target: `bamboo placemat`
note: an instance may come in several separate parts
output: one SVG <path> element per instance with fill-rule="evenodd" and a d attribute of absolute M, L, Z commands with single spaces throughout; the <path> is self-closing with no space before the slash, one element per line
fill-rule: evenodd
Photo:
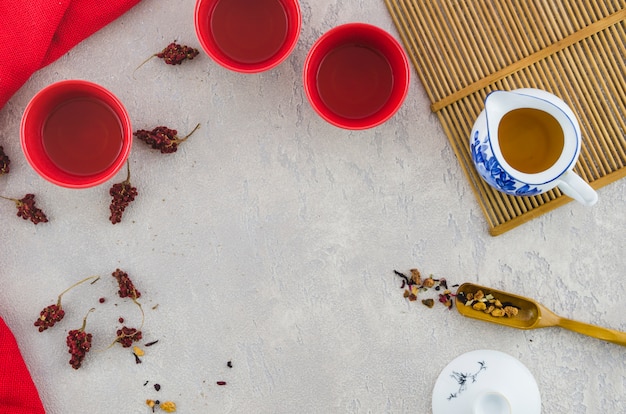
<path fill-rule="evenodd" d="M 494 190 L 479 177 L 472 163 L 469 148 L 469 136 L 474 121 L 483 108 L 484 100 L 489 91 L 533 87 L 554 93 L 570 105 L 579 119 L 584 141 L 576 172 L 597 189 L 626 175 L 626 0 L 566 0 L 384 0 L 432 104 L 431 108 L 437 115 L 486 217 L 491 235 L 498 235 L 572 200 L 557 189 L 535 197 L 513 197 Z"/>

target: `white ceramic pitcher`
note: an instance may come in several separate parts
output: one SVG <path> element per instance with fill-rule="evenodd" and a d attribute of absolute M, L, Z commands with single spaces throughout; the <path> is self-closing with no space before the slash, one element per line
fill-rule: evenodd
<path fill-rule="evenodd" d="M 511 195 L 522 196 L 530 196 L 540 194 L 557 187 L 565 194 L 585 205 L 591 206 L 597 202 L 598 196 L 591 186 L 572 171 L 580 153 L 582 136 L 578 122 L 571 108 L 559 98 L 552 94 L 538 89 L 527 88 L 510 91 L 493 91 L 485 98 L 485 107 L 476 120 L 472 130 L 470 140 L 471 156 L 479 174 L 487 183 L 498 190 Z M 513 110 L 528 108 L 548 113 L 559 124 L 563 136 L 562 146 L 556 160 L 542 171 L 529 173 L 514 168 L 503 155 L 499 132 L 502 119 Z"/>

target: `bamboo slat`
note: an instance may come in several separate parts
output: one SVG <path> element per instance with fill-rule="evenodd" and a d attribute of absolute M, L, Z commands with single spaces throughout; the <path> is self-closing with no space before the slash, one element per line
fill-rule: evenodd
<path fill-rule="evenodd" d="M 583 137 L 583 147 L 575 171 L 596 189 L 626 176 L 626 0 L 570 1 L 538 0 L 384 0 L 410 58 L 431 102 L 431 110 L 436 113 L 464 172 L 472 187 L 487 221 L 490 234 L 496 236 L 570 201 L 557 188 L 547 193 L 532 197 L 514 197 L 494 190 L 480 178 L 474 168 L 469 151 L 469 135 L 474 121 L 483 108 L 484 99 L 490 91 L 532 87 L 543 89 L 560 97 L 571 106 L 579 120 Z"/>

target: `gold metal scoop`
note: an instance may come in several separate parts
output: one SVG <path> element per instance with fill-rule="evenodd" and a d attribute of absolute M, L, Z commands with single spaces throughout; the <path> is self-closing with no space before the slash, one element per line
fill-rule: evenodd
<path fill-rule="evenodd" d="M 466 306 L 458 299 L 456 309 L 464 316 L 520 329 L 533 329 L 546 327 L 557 326 L 586 335 L 624 346 L 626 346 L 626 333 L 564 318 L 559 316 L 534 300 L 513 294 L 469 283 L 464 283 L 457 289 L 457 295 L 461 294 L 467 297 L 467 293 L 476 294 L 480 289 L 486 295 L 491 294 L 494 299 L 498 299 L 503 304 L 510 304 L 518 309 L 517 315 L 509 317 L 497 317 L 480 310 L 476 310 L 471 306 Z"/>

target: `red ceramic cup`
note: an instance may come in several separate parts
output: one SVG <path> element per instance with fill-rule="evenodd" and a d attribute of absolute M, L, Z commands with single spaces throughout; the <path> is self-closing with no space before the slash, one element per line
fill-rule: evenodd
<path fill-rule="evenodd" d="M 132 130 L 130 118 L 125 108 L 119 99 L 100 85 L 81 80 L 67 80 L 52 84 L 38 92 L 27 105 L 22 117 L 20 135 L 22 149 L 28 162 L 37 173 L 47 180 L 57 185 L 70 188 L 84 188 L 96 186 L 112 178 L 124 165 L 130 152 L 132 143 Z"/>
<path fill-rule="evenodd" d="M 410 74 L 407 56 L 398 42 L 387 32 L 375 26 L 362 23 L 349 23 L 334 28 L 322 35 L 311 48 L 305 61 L 303 74 L 305 91 L 308 99 L 315 111 L 329 123 L 342 128 L 355 130 L 371 128 L 383 123 L 393 116 L 403 103 L 409 88 Z"/>
<path fill-rule="evenodd" d="M 254 73 L 268 70 L 278 65 L 286 59 L 297 44 L 301 27 L 301 14 L 298 0 L 197 0 L 195 8 L 195 28 L 197 36 L 204 51 L 219 64 L 231 70 L 244 73 Z"/>

